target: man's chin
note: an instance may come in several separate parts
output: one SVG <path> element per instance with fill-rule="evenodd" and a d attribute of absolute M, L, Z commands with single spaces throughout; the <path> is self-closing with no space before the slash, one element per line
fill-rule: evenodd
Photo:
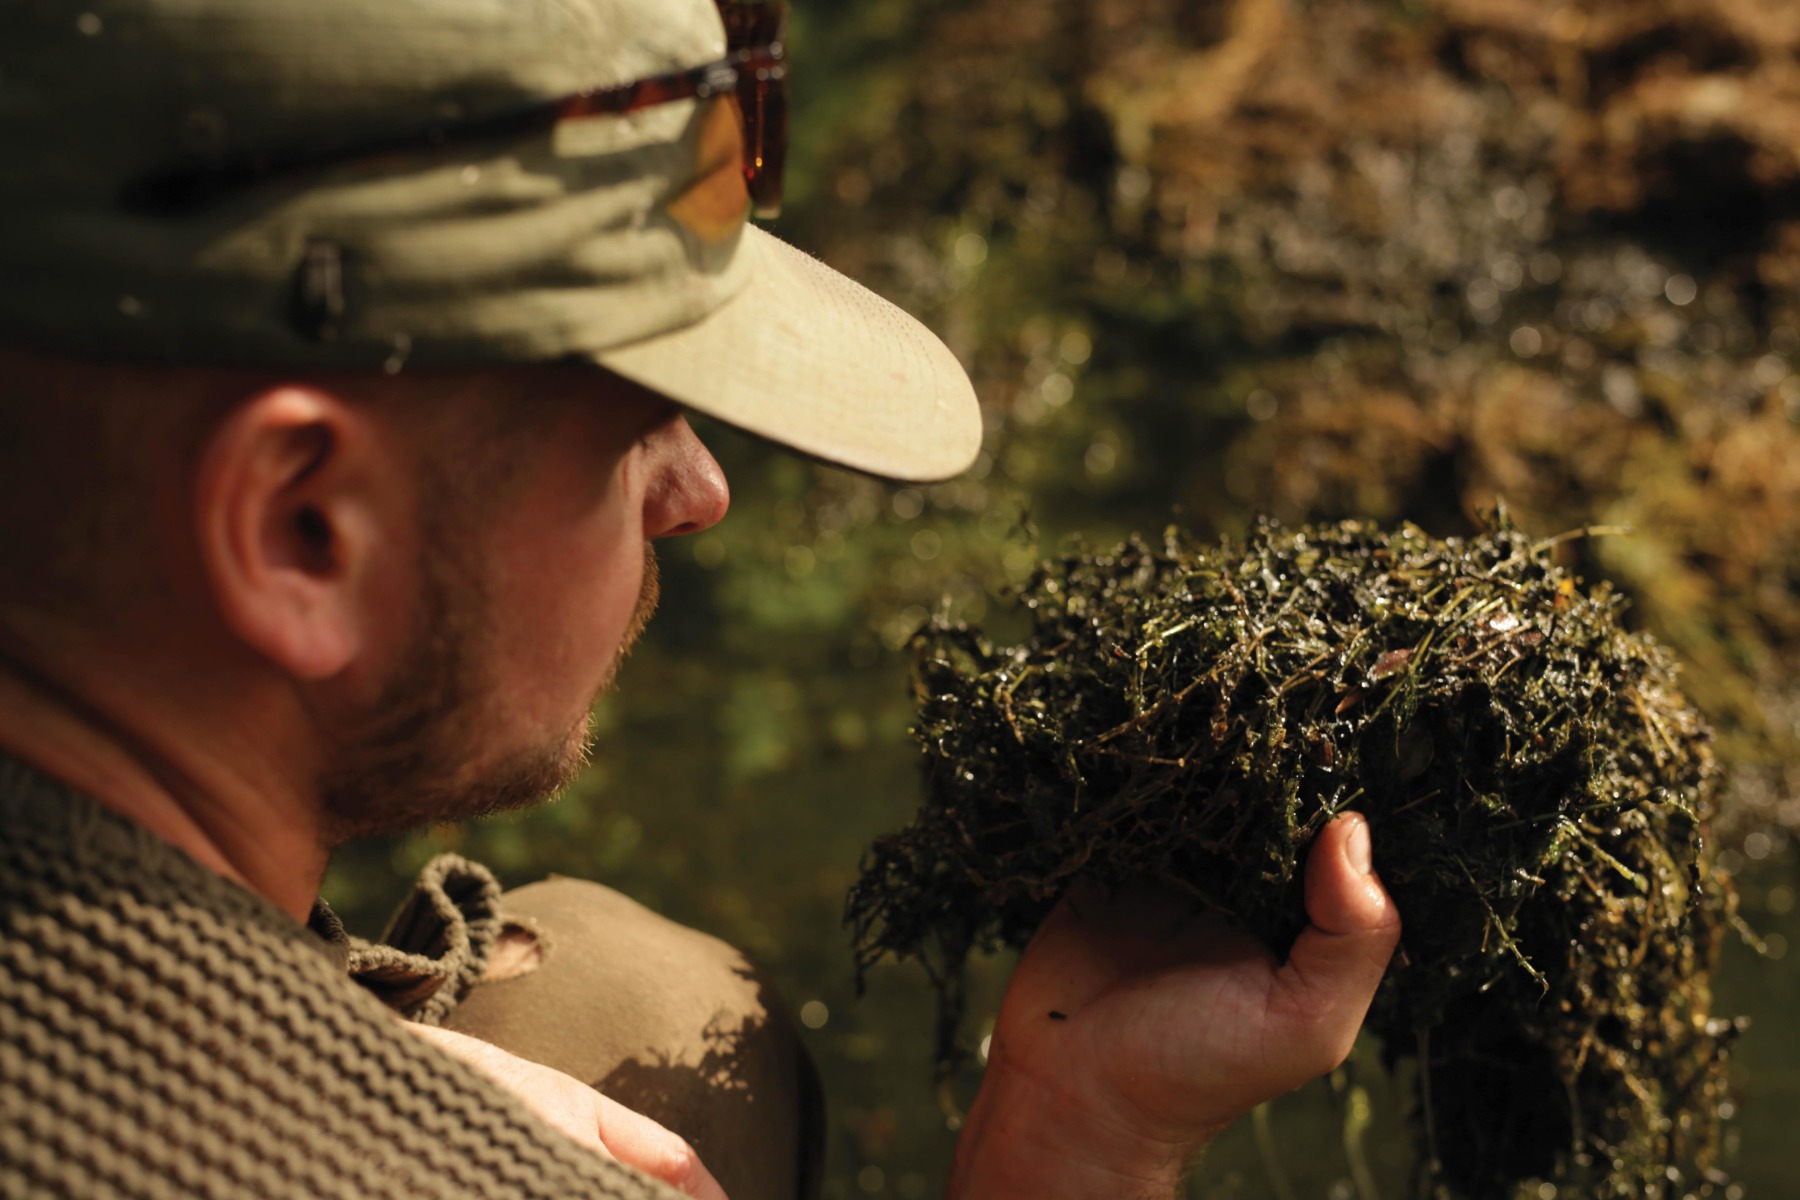
<path fill-rule="evenodd" d="M 592 760 L 595 738 L 591 713 L 584 713 L 564 737 L 561 747 L 543 777 L 545 785 L 534 800 L 526 803 L 547 802 L 556 798 L 576 781 Z"/>
<path fill-rule="evenodd" d="M 422 763 L 410 780 L 388 770 L 361 777 L 352 773 L 329 780 L 325 790 L 328 844 L 335 846 L 364 837 L 402 833 L 422 828 L 526 809 L 553 799 L 578 777 L 590 760 L 592 737 L 591 717 L 586 714 L 557 742 L 518 751 L 493 764 L 446 769 L 449 755 L 438 756 L 437 771 Z"/>

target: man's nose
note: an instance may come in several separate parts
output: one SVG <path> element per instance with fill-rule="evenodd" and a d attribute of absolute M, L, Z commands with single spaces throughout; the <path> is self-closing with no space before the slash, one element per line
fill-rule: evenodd
<path fill-rule="evenodd" d="M 722 468 L 681 415 L 654 431 L 646 441 L 649 472 L 644 511 L 645 537 L 657 538 L 696 533 L 713 525 L 724 517 L 729 505 L 729 487 Z"/>

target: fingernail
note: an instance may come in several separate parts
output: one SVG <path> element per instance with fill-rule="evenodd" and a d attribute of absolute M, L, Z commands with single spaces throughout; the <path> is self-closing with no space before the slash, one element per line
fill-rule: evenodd
<path fill-rule="evenodd" d="M 1354 815 L 1349 818 L 1353 824 L 1348 834 L 1345 846 L 1345 854 L 1350 864 L 1359 874 L 1368 875 L 1372 870 L 1372 847 L 1369 826 L 1365 817 Z"/>

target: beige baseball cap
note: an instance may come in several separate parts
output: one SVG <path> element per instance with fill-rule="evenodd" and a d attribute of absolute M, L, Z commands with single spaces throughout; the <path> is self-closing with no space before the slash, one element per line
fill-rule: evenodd
<path fill-rule="evenodd" d="M 931 481 L 959 474 L 977 455 L 982 426 L 970 381 L 948 348 L 909 315 L 748 222 L 741 124 L 732 98 L 707 92 L 618 112 L 561 116 L 536 124 L 512 119 L 563 97 L 697 71 L 726 57 L 725 26 L 710 0 L 8 0 L 0 18 L 0 344 L 103 361 L 172 362 L 303 370 L 406 370 L 587 360 L 707 415 L 834 464 L 901 481 Z"/>

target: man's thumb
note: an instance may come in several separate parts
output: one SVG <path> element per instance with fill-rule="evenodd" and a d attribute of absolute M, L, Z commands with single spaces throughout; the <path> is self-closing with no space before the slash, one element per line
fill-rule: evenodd
<path fill-rule="evenodd" d="M 1331 1059 L 1325 1069 L 1333 1067 L 1346 1056 L 1398 943 L 1401 923 L 1398 912 L 1373 871 L 1369 823 L 1361 814 L 1348 814 L 1333 821 L 1318 837 L 1308 857 L 1305 883 L 1306 905 L 1311 924 L 1295 942 L 1277 980 L 1308 1035 L 1318 1036 L 1320 1052 Z"/>

